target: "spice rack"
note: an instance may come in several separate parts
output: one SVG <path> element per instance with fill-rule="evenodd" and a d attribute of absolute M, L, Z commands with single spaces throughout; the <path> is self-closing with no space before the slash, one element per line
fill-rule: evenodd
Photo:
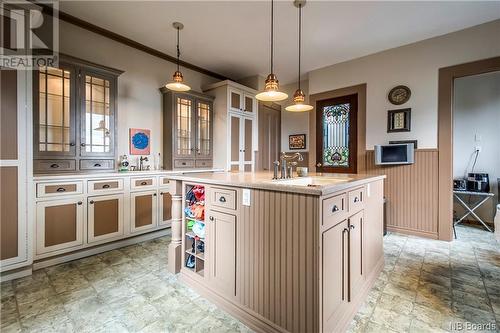
<path fill-rule="evenodd" d="M 197 274 L 204 277 L 205 261 L 205 186 L 190 184 L 185 184 L 184 200 L 183 223 L 184 251 L 184 268 Z"/>

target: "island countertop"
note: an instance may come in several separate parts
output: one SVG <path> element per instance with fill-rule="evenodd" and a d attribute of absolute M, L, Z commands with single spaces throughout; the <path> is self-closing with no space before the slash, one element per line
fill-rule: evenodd
<path fill-rule="evenodd" d="M 284 192 L 300 193 L 314 195 L 323 196 L 377 180 L 384 179 L 386 175 L 346 174 L 318 173 L 309 173 L 309 177 L 296 177 L 289 179 L 282 179 L 272 180 L 273 174 L 269 172 L 214 172 L 212 173 L 172 174 L 170 178 L 176 180 L 188 181 L 188 182 L 209 184 L 268 190 Z"/>

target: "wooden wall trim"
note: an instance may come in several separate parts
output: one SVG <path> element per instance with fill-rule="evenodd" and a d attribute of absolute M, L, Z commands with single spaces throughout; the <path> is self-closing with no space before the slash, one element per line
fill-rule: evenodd
<path fill-rule="evenodd" d="M 309 150 L 310 157 L 309 166 L 312 172 L 316 170 L 316 102 L 321 100 L 334 98 L 347 95 L 358 94 L 357 134 L 358 138 L 357 143 L 357 173 L 364 173 L 366 169 L 365 159 L 366 149 L 366 83 L 357 85 L 309 95 L 310 104 L 315 108 L 309 112 L 309 135 L 310 139 Z"/>
<path fill-rule="evenodd" d="M 89 31 L 100 35 L 123 44 L 159 58 L 173 63 L 177 63 L 176 57 L 174 57 L 155 49 L 140 43 L 136 41 L 114 32 L 96 25 L 84 20 L 59 10 L 58 11 L 58 17 L 59 19 Z M 180 60 L 179 62 L 181 66 L 194 71 L 222 80 L 226 80 L 231 79 L 223 75 L 181 60 Z M 53 8 L 44 4 L 36 3 L 43 8 L 43 12 L 51 16 L 55 15 Z"/>
<path fill-rule="evenodd" d="M 448 241 L 452 240 L 453 203 L 452 189 L 453 173 L 453 114 L 452 107 L 453 103 L 454 81 L 457 78 L 491 72 L 500 71 L 500 57 L 496 57 L 488 59 L 481 60 L 439 69 L 438 90 L 438 147 L 439 151 L 438 166 L 439 193 L 438 197 L 439 205 L 438 213 L 439 229 L 439 239 Z"/>

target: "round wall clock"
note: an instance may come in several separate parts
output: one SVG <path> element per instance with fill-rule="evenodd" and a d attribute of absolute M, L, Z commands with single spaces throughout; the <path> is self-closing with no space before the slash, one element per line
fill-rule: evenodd
<path fill-rule="evenodd" d="M 389 101 L 393 104 L 396 105 L 400 105 L 405 103 L 409 100 L 411 95 L 411 91 L 408 87 L 403 85 L 400 85 L 395 87 L 389 92 L 388 97 Z"/>

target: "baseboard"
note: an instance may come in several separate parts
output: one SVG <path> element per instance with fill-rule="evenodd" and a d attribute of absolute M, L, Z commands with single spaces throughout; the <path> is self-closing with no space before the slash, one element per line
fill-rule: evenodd
<path fill-rule="evenodd" d="M 11 280 L 20 278 L 31 275 L 32 273 L 32 266 L 27 266 L 29 267 L 25 267 L 12 270 L 4 272 L 1 273 L 0 278 L 0 282 L 10 281 Z"/>
<path fill-rule="evenodd" d="M 387 226 L 387 230 L 391 232 L 394 232 L 409 235 L 427 238 L 434 239 L 438 239 L 438 235 L 439 236 L 437 232 L 429 232 L 411 229 L 399 227 L 391 226 Z"/>
<path fill-rule="evenodd" d="M 95 246 L 95 247 L 79 250 L 66 254 L 61 254 L 56 257 L 46 258 L 48 259 L 35 260 L 33 264 L 33 270 L 36 270 L 55 265 L 75 260 L 94 255 L 120 248 L 146 241 L 165 236 L 171 234 L 171 229 L 167 228 L 129 238 L 124 239 L 113 242 Z"/>

